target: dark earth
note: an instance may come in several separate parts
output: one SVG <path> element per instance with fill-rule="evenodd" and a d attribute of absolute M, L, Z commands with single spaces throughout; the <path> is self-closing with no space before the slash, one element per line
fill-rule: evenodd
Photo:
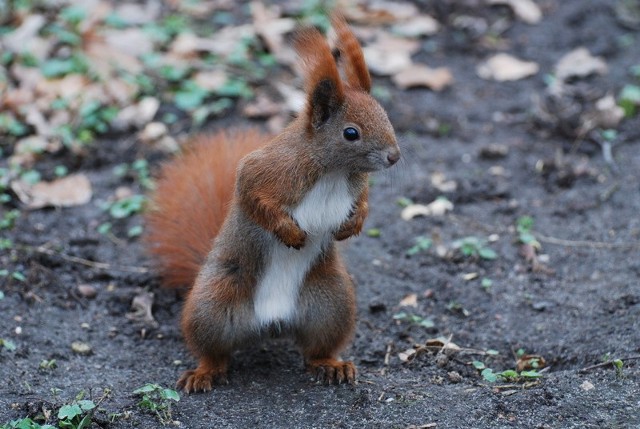
<path fill-rule="evenodd" d="M 203 394 L 185 395 L 172 406 L 169 424 L 187 428 L 260 427 L 287 428 L 640 428 L 640 121 L 637 115 L 620 122 L 609 157 L 599 131 L 580 137 L 575 119 L 556 113 L 551 121 L 540 116 L 540 100 L 548 102 L 547 80 L 559 58 L 580 45 L 606 61 L 609 73 L 570 82 L 575 92 L 564 101 L 585 110 L 605 93 L 617 94 L 626 83 L 638 83 L 629 68 L 640 63 L 639 30 L 618 7 L 634 1 L 539 1 L 545 18 L 533 26 L 516 20 L 508 8 L 471 1 L 416 2 L 444 26 L 439 33 L 425 41 L 416 58 L 433 66 L 449 66 L 456 81 L 441 93 L 418 88 L 401 92 L 383 77 L 374 81 L 390 93 L 382 102 L 396 128 L 403 152 L 403 163 L 373 177 L 366 233 L 346 243 L 343 252 L 358 287 L 359 317 L 355 339 L 342 358 L 353 360 L 360 372 L 356 386 L 319 386 L 305 371 L 299 354 L 287 339 L 268 340 L 235 354 L 230 371 L 230 384 Z M 0 337 L 15 343 L 16 350 L 0 350 L 0 422 L 52 413 L 48 421 L 55 424 L 56 410 L 83 392 L 96 402 L 109 390 L 93 417 L 93 428 L 161 427 L 158 416 L 137 406 L 140 398 L 131 392 L 149 382 L 172 388 L 182 371 L 196 364 L 184 345 L 178 326 L 182 300 L 175 291 L 162 290 L 139 238 L 127 238 L 126 230 L 143 222 L 139 214 L 115 224 L 111 234 L 99 234 L 96 227 L 109 219 L 101 206 L 120 185 L 140 190 L 137 181 L 113 175 L 114 166 L 146 156 L 155 172 L 162 157 L 141 146 L 131 135 L 115 135 L 101 141 L 83 158 L 68 154 L 51 162 L 50 168 L 61 163 L 90 177 L 94 193 L 91 204 L 67 209 L 23 210 L 14 228 L 1 234 L 17 244 L 0 254 L 1 267 L 24 273 L 26 282 L 3 276 Z M 485 29 L 452 25 L 462 15 L 500 28 L 501 50 L 540 64 L 537 75 L 511 83 L 479 79 L 475 67 L 491 54 Z M 543 357 L 547 367 L 537 369 L 538 378 L 485 380 L 471 362 L 480 361 L 496 373 L 516 367 L 518 351 Z M 455 206 L 445 215 L 402 220 L 399 198 L 426 204 L 443 195 Z M 497 257 L 491 260 L 464 255 L 452 244 L 466 236 L 485 240 Z M 532 234 L 542 246 L 537 255 L 524 253 L 515 226 L 524 215 L 534 219 Z M 457 352 L 426 348 L 407 363 L 398 354 L 440 336 L 463 349 Z M 153 322 L 132 315 L 132 300 L 145 292 L 153 292 Z M 262 126 L 260 122 L 248 123 L 239 113 L 207 124 L 213 130 L 228 126 Z M 438 189 L 430 179 L 435 172 L 458 185 L 455 189 Z M 419 236 L 432 239 L 432 247 L 407 256 Z M 70 345 L 78 340 L 91 346 L 90 354 L 75 354 Z M 79 292 L 78 285 L 89 285 L 98 292 L 94 299 Z M 401 300 L 416 293 L 416 306 L 400 306 Z M 41 369 L 41 362 L 54 359 L 55 367 Z"/>

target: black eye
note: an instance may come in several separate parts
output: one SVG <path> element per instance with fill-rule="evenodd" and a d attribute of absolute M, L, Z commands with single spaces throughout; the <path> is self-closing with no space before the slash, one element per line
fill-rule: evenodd
<path fill-rule="evenodd" d="M 350 141 L 354 141 L 360 138 L 358 130 L 353 127 L 346 127 L 343 132 L 343 136 L 346 140 Z"/>

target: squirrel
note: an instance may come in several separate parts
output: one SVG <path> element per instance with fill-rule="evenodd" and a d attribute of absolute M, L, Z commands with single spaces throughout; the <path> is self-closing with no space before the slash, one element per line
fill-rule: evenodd
<path fill-rule="evenodd" d="M 371 81 L 360 44 L 341 15 L 334 14 L 332 18 L 337 50 L 335 58 L 325 37 L 315 27 L 296 30 L 294 42 L 304 73 L 307 102 L 304 111 L 273 139 L 255 131 L 222 132 L 212 136 L 197 138 L 182 154 L 163 166 L 146 216 L 148 249 L 157 262 L 165 285 L 190 287 L 182 311 L 181 328 L 188 347 L 198 360 L 197 369 L 184 371 L 176 386 L 186 392 L 209 391 L 216 384 L 226 384 L 228 364 L 233 350 L 271 332 L 285 332 L 291 335 L 300 349 L 307 368 L 319 382 L 330 384 L 356 383 L 356 369 L 353 363 L 340 360 L 338 355 L 351 340 L 355 329 L 356 312 L 354 284 L 345 267 L 335 243 L 360 233 L 368 213 L 368 173 L 395 165 L 401 155 L 393 128 L 384 110 L 370 94 Z M 343 80 L 338 69 L 338 61 L 342 64 Z"/>

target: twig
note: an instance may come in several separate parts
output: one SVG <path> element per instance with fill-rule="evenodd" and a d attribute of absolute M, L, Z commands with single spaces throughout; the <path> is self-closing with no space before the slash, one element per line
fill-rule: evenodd
<path fill-rule="evenodd" d="M 57 252 L 51 249 L 41 246 L 35 247 L 22 245 L 24 246 L 19 246 L 24 250 L 31 251 L 52 256 L 58 256 L 66 261 L 76 263 L 100 270 L 104 270 L 139 273 L 146 273 L 150 271 L 145 267 L 121 265 L 115 265 L 107 263 L 94 261 L 66 254 L 61 252 Z"/>
<path fill-rule="evenodd" d="M 601 242 L 585 240 L 569 240 L 563 239 L 542 235 L 535 231 L 535 236 L 539 241 L 552 244 L 570 247 L 586 247 L 608 249 L 617 249 L 640 248 L 640 242 L 616 243 Z"/>
<path fill-rule="evenodd" d="M 637 356 L 633 356 L 627 357 L 611 360 L 590 366 L 583 368 L 578 371 L 580 373 L 584 373 L 589 371 L 595 369 L 608 366 L 615 366 L 615 361 L 618 360 L 623 362 L 632 360 L 636 360 L 640 359 L 640 355 L 635 355 Z"/>

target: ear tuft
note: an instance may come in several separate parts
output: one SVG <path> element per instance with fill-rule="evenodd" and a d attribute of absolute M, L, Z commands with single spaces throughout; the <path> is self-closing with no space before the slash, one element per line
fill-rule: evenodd
<path fill-rule="evenodd" d="M 344 68 L 347 84 L 353 88 L 369 93 L 371 88 L 371 78 L 367 68 L 362 49 L 357 39 L 353 33 L 349 28 L 344 17 L 339 12 L 335 12 L 332 16 L 332 24 L 337 36 L 337 47 L 341 55 L 344 59 Z"/>
<path fill-rule="evenodd" d="M 316 28 L 305 28 L 298 31 L 295 36 L 294 46 L 302 62 L 305 80 L 305 87 L 307 95 L 307 107 L 306 114 L 311 127 L 316 128 L 326 122 L 331 114 L 340 107 L 345 98 L 343 85 L 331 50 L 324 36 Z"/>

